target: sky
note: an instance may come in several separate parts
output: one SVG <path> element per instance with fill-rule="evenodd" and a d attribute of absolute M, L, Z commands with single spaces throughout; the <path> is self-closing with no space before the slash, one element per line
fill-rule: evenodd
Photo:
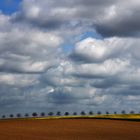
<path fill-rule="evenodd" d="M 0 0 L 0 114 L 19 113 L 30 113 L 35 111 L 38 112 L 60 111 L 79 112 L 83 110 L 87 112 L 91 110 L 96 113 L 99 110 L 103 112 L 109 111 L 111 112 L 115 111 L 120 112 L 125 109 L 128 112 L 132 110 L 139 112 L 140 98 L 140 13 L 140 1 L 138 0 L 81 0 L 73 0 L 69 1 L 63 0 Z"/>

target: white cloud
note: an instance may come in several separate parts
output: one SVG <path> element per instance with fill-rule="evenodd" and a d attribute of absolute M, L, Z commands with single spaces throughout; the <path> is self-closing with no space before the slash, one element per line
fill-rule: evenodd
<path fill-rule="evenodd" d="M 0 84 L 3 85 L 11 86 L 19 88 L 22 87 L 26 87 L 37 84 L 39 81 L 37 79 L 38 76 L 34 75 L 20 75 L 16 74 L 12 75 L 14 74 L 9 74 L 1 73 L 0 76 Z"/>
<path fill-rule="evenodd" d="M 4 110 L 8 108 L 13 111 L 27 110 L 31 111 L 36 109 L 40 111 L 45 109 L 50 110 L 56 110 L 60 109 L 64 110 L 95 109 L 105 108 L 119 109 L 122 107 L 135 108 L 140 105 L 137 99 L 140 89 L 139 85 L 140 81 L 140 61 L 139 63 L 140 55 L 140 43 L 139 39 L 140 31 L 139 11 L 140 3 L 136 0 L 123 1 L 117 0 L 115 2 L 111 0 L 70 0 L 72 1 L 59 0 L 59 2 L 52 0 L 39 1 L 35 0 L 24 0 L 21 4 L 20 10 L 12 15 L 6 16 L 0 13 L 0 90 L 1 88 L 0 97 L 1 95 L 0 102 L 1 108 Z M 95 30 L 105 36 L 110 36 L 110 38 L 98 39 L 90 37 L 79 41 L 79 36 L 87 31 L 95 31 Z M 62 49 L 64 47 L 63 42 L 66 46 L 70 46 L 74 48 L 68 57 Z M 13 110 L 17 104 L 16 110 Z"/>
<path fill-rule="evenodd" d="M 106 54 L 106 52 L 105 52 L 107 48 L 105 48 L 103 43 L 99 40 L 97 40 L 92 38 L 88 38 L 86 39 L 81 42 L 77 43 L 76 48 L 75 46 L 74 52 L 76 55 L 80 55 L 86 58 L 87 56 L 87 59 L 92 60 L 92 58 L 94 62 L 94 60 L 97 61 L 101 61 L 103 58 L 104 60 L 104 58 Z"/>
<path fill-rule="evenodd" d="M 114 1 L 108 0 L 99 0 L 101 1 L 95 0 L 86 0 L 86 2 L 82 0 L 76 0 L 78 1 L 71 0 L 71 2 L 70 2 L 63 0 L 59 0 L 59 2 L 54 1 L 56 0 L 48 1 L 50 0 L 40 1 L 32 1 L 24 0 L 22 3 L 22 10 L 15 16 L 17 21 L 23 21 L 29 23 L 38 27 L 50 29 L 52 30 L 57 29 L 59 30 L 61 28 L 67 30 L 73 26 L 74 25 L 70 23 L 76 23 L 83 28 L 96 28 L 96 30 L 100 33 L 105 36 L 138 36 L 140 35 L 139 20 L 139 12 L 140 2 L 136 0 L 129 0 L 129 2 L 118 0 Z"/>
<path fill-rule="evenodd" d="M 27 18 L 32 18 L 30 19 L 34 18 L 37 18 L 39 16 L 40 8 L 36 6 L 32 6 L 27 12 L 26 10 L 27 16 L 26 14 Z"/>
<path fill-rule="evenodd" d="M 24 30 L 22 29 L 14 27 L 11 31 L 1 32 L 0 35 L 0 61 L 1 59 L 0 67 L 1 71 L 16 72 L 42 72 L 46 70 L 47 68 L 56 64 L 58 60 L 55 59 L 56 53 L 59 46 L 62 42 L 62 38 L 52 33 L 31 29 L 32 30 L 26 29 Z"/>
<path fill-rule="evenodd" d="M 125 61 L 122 61 L 118 59 L 113 59 L 115 60 L 111 59 L 113 60 L 107 60 L 103 63 L 97 64 L 82 64 L 78 66 L 76 66 L 76 70 L 75 71 L 76 75 L 82 76 L 82 75 L 86 77 L 92 78 L 97 77 L 106 77 L 115 75 L 120 73 L 127 69 L 129 65 L 129 62 Z"/>

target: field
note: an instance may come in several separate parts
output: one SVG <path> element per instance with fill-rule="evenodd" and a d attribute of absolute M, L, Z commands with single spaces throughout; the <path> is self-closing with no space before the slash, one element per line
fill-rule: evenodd
<path fill-rule="evenodd" d="M 140 122 L 138 121 L 117 120 L 97 119 L 93 118 L 89 118 L 83 119 L 83 118 L 55 119 L 42 119 L 38 118 L 40 119 L 25 119 L 1 120 L 0 123 L 0 140 L 134 140 L 140 140 Z"/>

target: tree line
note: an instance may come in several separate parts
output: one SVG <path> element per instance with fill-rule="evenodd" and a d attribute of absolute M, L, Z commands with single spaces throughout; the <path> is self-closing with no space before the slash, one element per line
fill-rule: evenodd
<path fill-rule="evenodd" d="M 0 117 L 4 119 L 5 118 L 23 118 L 34 117 L 38 117 L 53 116 L 67 116 L 71 115 L 73 116 L 80 115 L 84 116 L 85 115 L 94 115 L 94 112 L 93 111 L 89 111 L 87 114 L 85 111 L 81 111 L 80 113 L 75 112 L 71 113 L 67 112 L 62 113 L 61 111 L 57 111 L 56 113 L 52 112 L 47 113 L 47 114 L 44 112 L 39 113 L 35 112 L 31 113 L 33 114 L 25 113 L 26 114 L 17 113 L 16 115 L 12 114 L 8 115 L 3 115 Z M 112 113 L 109 112 L 109 111 L 105 111 L 107 112 L 103 113 L 107 115 L 112 114 L 117 114 L 117 112 L 115 111 Z M 96 114 L 99 115 L 103 114 L 102 112 L 101 111 L 97 111 Z M 123 110 L 122 109 L 121 114 L 126 114 L 128 113 L 125 112 L 127 111 Z M 135 113 L 134 111 L 131 111 L 127 114 L 132 114 L 136 114 Z"/>

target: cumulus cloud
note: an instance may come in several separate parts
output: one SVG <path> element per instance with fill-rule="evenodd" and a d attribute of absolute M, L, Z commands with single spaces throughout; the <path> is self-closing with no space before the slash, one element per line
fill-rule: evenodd
<path fill-rule="evenodd" d="M 1 45 L 0 52 L 0 71 L 5 72 L 11 72 L 32 73 L 43 72 L 48 68 L 57 63 L 57 60 L 53 59 L 54 56 L 55 58 L 55 54 L 53 53 L 54 54 L 53 58 L 52 55 L 51 55 L 53 51 L 58 49 L 60 44 L 63 42 L 63 39 L 57 35 L 56 35 L 52 33 L 45 33 L 47 32 L 31 29 L 32 30 L 26 29 L 21 29 L 18 27 L 13 27 L 9 21 L 9 25 L 12 29 L 0 33 L 0 47 Z"/>
<path fill-rule="evenodd" d="M 98 32 L 104 36 L 138 36 L 140 35 L 139 20 L 139 12 L 140 2 L 137 0 L 130 0 L 126 2 L 124 1 L 118 0 L 114 1 L 108 0 L 87 0 L 86 2 L 82 0 L 76 0 L 78 1 L 71 0 L 71 2 L 67 2 L 64 0 L 59 0 L 59 3 L 54 0 L 50 1 L 46 0 L 47 1 L 37 1 L 33 0 L 29 2 L 28 0 L 24 0 L 22 4 L 22 10 L 14 16 L 15 21 L 23 21 L 27 23 L 31 23 L 33 25 L 50 30 L 58 29 L 63 28 L 67 29 L 68 28 L 73 28 L 78 26 L 82 26 L 84 28 L 96 28 L 97 32 Z"/>
<path fill-rule="evenodd" d="M 77 43 L 76 44 L 75 48 L 74 48 L 72 53 L 70 54 L 70 58 L 73 59 L 78 62 L 78 61 L 84 63 L 100 63 L 110 58 L 114 59 L 117 58 L 122 58 L 125 54 L 125 58 L 130 57 L 133 55 L 133 57 L 137 57 L 139 55 L 135 53 L 138 52 L 139 48 L 139 46 L 138 48 L 140 42 L 139 39 L 127 38 L 121 38 L 111 37 L 113 38 L 101 39 L 87 38 Z M 133 49 L 134 47 L 136 49 Z M 133 48 L 132 47 L 133 45 Z"/>
<path fill-rule="evenodd" d="M 97 31 L 98 31 L 104 36 L 116 36 L 114 35 L 121 36 L 138 36 L 140 35 L 139 30 L 140 32 L 139 23 L 139 17 L 138 13 L 139 13 L 140 2 L 136 0 L 134 1 L 129 0 L 129 5 L 127 0 L 127 2 L 121 2 L 115 5 L 115 4 L 109 7 L 109 10 L 107 12 L 108 14 L 100 22 L 95 25 L 97 25 L 96 27 Z"/>
<path fill-rule="evenodd" d="M 139 34 L 140 36 L 139 13 L 140 2 L 136 0 L 123 1 L 117 0 L 115 2 L 111 0 L 70 0 L 72 1 L 59 0 L 59 2 L 47 0 L 43 1 L 35 0 L 23 0 L 18 11 L 11 15 L 6 16 L 0 12 L 0 90 L 1 88 L 0 97 L 1 112 L 16 112 L 21 111 L 26 112 L 37 111 L 43 111 L 47 109 L 49 111 L 55 111 L 59 110 L 64 111 L 90 110 L 94 109 L 96 111 L 100 109 L 104 110 L 108 109 L 113 110 L 118 110 L 122 107 L 124 109 L 134 109 L 138 110 L 139 102 L 140 80 L 140 47 Z M 79 38 L 86 31 L 95 31 L 105 37 L 107 37 L 98 39 L 91 37 Z M 64 44 L 71 47 L 71 51 L 67 53 L 63 50 Z"/>

